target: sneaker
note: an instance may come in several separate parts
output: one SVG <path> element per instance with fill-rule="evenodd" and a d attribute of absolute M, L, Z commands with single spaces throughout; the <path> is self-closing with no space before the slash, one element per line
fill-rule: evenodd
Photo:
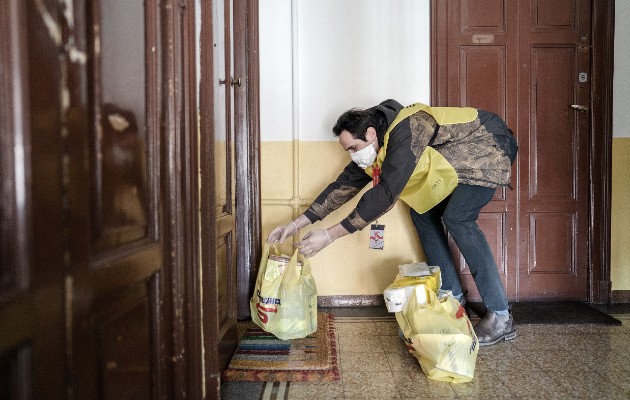
<path fill-rule="evenodd" d="M 500 315 L 495 312 L 488 312 L 474 327 L 480 346 L 485 346 L 494 344 L 502 340 L 508 341 L 513 339 L 516 337 L 516 333 L 512 315 L 511 312 L 507 315 Z"/>

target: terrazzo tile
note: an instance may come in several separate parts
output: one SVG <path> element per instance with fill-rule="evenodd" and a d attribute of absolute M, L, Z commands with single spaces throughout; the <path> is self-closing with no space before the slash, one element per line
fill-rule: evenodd
<path fill-rule="evenodd" d="M 372 372 L 358 372 L 352 371 L 343 373 L 342 378 L 344 390 L 344 398 L 349 399 L 399 399 L 392 372 L 382 372 L 378 371 Z"/>
<path fill-rule="evenodd" d="M 457 397 L 457 396 L 450 383 L 432 380 L 426 377 L 425 373 L 415 374 L 403 371 L 395 373 L 393 377 L 394 383 L 398 391 L 400 398 L 405 399 L 415 399 L 436 398 L 449 399 Z"/>
<path fill-rule="evenodd" d="M 524 399 L 630 399 L 630 314 L 613 316 L 623 322 L 623 326 L 583 325 L 521 325 L 517 325 L 518 336 L 515 340 L 480 348 L 474 378 L 470 383 L 452 384 L 430 380 L 422 371 L 416 359 L 406 349 L 399 337 L 396 320 L 362 318 L 351 321 L 345 320 L 336 324 L 342 381 L 321 383 L 291 382 L 288 399 L 417 399 L 493 399 L 497 398 Z M 228 382 L 224 393 L 233 392 L 240 387 L 259 387 L 248 382 Z M 244 333 L 247 324 L 239 323 L 239 338 Z M 242 400 L 240 396 L 226 396 L 225 400 Z"/>
<path fill-rule="evenodd" d="M 475 373 L 477 373 L 477 371 L 481 371 L 492 372 L 493 370 L 491 364 L 487 363 L 483 360 L 478 357 L 477 358 L 475 365 Z"/>
<path fill-rule="evenodd" d="M 602 378 L 611 381 L 615 385 L 624 390 L 629 394 L 628 398 L 630 398 L 630 369 L 622 369 L 614 370 L 603 372 L 598 368 L 596 371 Z"/>
<path fill-rule="evenodd" d="M 488 371 L 477 370 L 472 381 L 467 383 L 451 384 L 452 388 L 459 397 L 464 397 L 468 399 L 473 398 L 501 398 L 510 397 L 513 395 L 510 391 L 502 382 L 494 372 Z"/>
<path fill-rule="evenodd" d="M 313 399 L 324 400 L 342 399 L 344 396 L 343 385 L 341 381 L 337 382 L 290 382 L 289 387 L 288 400 L 311 400 Z"/>
<path fill-rule="evenodd" d="M 375 331 L 376 329 L 376 334 L 381 335 L 398 335 L 399 326 L 395 319 L 394 321 L 388 322 L 375 322 L 374 325 Z"/>
<path fill-rule="evenodd" d="M 530 353 L 533 351 L 564 350 L 570 350 L 571 348 L 569 344 L 565 340 L 565 334 L 554 332 L 548 332 L 546 333 L 543 332 L 535 334 L 522 335 L 510 343 L 522 352 Z"/>
<path fill-rule="evenodd" d="M 375 352 L 382 353 L 383 349 L 380 338 L 377 336 L 355 335 L 338 334 L 338 343 L 340 351 L 365 352 Z"/>
<path fill-rule="evenodd" d="M 593 368 L 589 366 L 597 360 L 592 355 L 587 353 L 579 353 L 563 351 L 545 351 L 543 352 L 536 352 L 530 355 L 530 358 L 538 365 L 540 370 L 550 372 L 559 370 L 568 371 L 587 371 Z"/>
<path fill-rule="evenodd" d="M 406 344 L 396 335 L 394 336 L 381 336 L 380 338 L 383 351 L 389 354 L 396 353 L 404 354 L 408 354 L 408 349 L 407 351 Z"/>
<path fill-rule="evenodd" d="M 369 353 L 361 352 L 343 351 L 340 357 L 340 364 L 342 373 L 349 371 L 390 371 L 385 353 Z"/>
<path fill-rule="evenodd" d="M 345 321 L 343 322 L 336 322 L 335 324 L 338 334 L 347 335 L 374 335 L 378 333 L 377 327 L 375 327 L 373 322 L 351 322 Z"/>
<path fill-rule="evenodd" d="M 416 374 L 423 374 L 418 361 L 412 354 L 407 351 L 406 354 L 392 353 L 386 353 L 387 364 L 392 372 L 407 371 Z"/>
<path fill-rule="evenodd" d="M 540 370 L 540 366 L 529 356 L 519 355 L 520 356 L 504 357 L 493 357 L 489 359 L 482 359 L 489 369 L 498 373 L 500 372 L 516 370 L 524 372 Z"/>
<path fill-rule="evenodd" d="M 559 389 L 561 391 L 571 398 L 590 399 L 627 399 L 629 394 L 628 390 L 621 388 L 611 381 L 610 377 L 605 377 L 596 373 L 590 372 L 571 375 L 562 375 L 557 377 Z"/>
<path fill-rule="evenodd" d="M 514 342 L 500 342 L 496 344 L 488 346 L 481 346 L 478 353 L 480 357 L 496 357 L 515 356 L 524 355 L 514 344 Z"/>
<path fill-rule="evenodd" d="M 514 370 L 510 371 L 505 371 L 497 374 L 499 379 L 508 389 L 511 393 L 530 398 L 560 398 L 561 394 L 558 390 L 558 382 L 549 373 L 538 370 L 527 371 Z"/>

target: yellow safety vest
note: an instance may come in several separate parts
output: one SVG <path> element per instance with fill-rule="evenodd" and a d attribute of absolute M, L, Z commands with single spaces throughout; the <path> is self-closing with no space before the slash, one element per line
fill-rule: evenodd
<path fill-rule="evenodd" d="M 450 163 L 437 151 L 428 145 L 423 152 L 412 174 L 399 197 L 403 201 L 416 211 L 421 214 L 431 209 L 452 193 L 458 183 L 457 173 Z M 381 168 L 386 155 L 390 132 L 404 119 L 418 112 L 423 111 L 433 116 L 439 125 L 445 125 L 470 122 L 476 119 L 478 114 L 476 109 L 472 108 L 440 107 L 432 107 L 418 102 L 402 109 L 389 127 L 384 137 L 384 145 L 379 151 L 375 163 Z M 367 167 L 364 171 L 372 178 L 372 167 Z"/>

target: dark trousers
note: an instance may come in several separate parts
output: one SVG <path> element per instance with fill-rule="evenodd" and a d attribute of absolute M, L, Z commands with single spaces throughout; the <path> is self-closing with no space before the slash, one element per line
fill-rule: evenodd
<path fill-rule="evenodd" d="M 418 214 L 411 208 L 411 217 L 417 231 L 429 265 L 436 265 L 440 267 L 442 280 L 442 289 L 451 290 L 454 296 L 462 295 L 462 289 L 449 247 L 445 227 L 452 236 L 468 265 L 478 290 L 486 307 L 492 311 L 500 311 L 509 309 L 507 299 L 492 252 L 484 235 L 477 225 L 477 221 L 480 211 L 492 198 L 496 189 L 473 185 L 459 184 L 452 194 L 432 209 L 422 214 Z"/>

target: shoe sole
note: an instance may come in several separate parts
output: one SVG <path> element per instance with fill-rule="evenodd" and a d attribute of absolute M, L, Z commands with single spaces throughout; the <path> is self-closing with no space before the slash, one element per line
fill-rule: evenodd
<path fill-rule="evenodd" d="M 487 346 L 495 344 L 501 341 L 502 340 L 508 341 L 514 339 L 517 335 L 516 331 L 512 331 L 501 336 L 491 342 L 479 342 L 479 346 Z"/>

